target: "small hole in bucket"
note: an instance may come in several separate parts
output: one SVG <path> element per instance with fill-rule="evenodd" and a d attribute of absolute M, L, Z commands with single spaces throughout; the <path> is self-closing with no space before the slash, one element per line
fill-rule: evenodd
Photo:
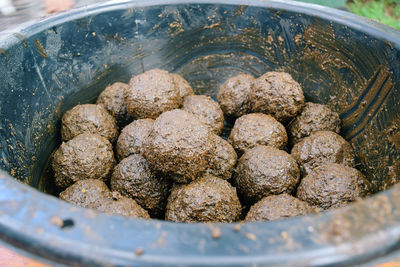
<path fill-rule="evenodd" d="M 71 219 L 64 219 L 62 225 L 59 227 L 64 230 L 65 229 L 69 229 L 73 227 L 74 225 L 74 221 Z"/>

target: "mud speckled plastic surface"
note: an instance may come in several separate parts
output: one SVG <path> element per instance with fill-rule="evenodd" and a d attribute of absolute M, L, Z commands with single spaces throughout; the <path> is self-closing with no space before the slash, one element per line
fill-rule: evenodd
<path fill-rule="evenodd" d="M 0 165 L 3 171 L 0 176 L 0 240 L 56 263 L 85 265 L 168 266 L 300 265 L 359 264 L 398 253 L 400 230 L 400 186 L 393 186 L 400 178 L 400 121 L 399 116 L 400 104 L 400 37 L 399 32 L 378 23 L 344 12 L 314 5 L 282 1 L 197 0 L 117 1 L 75 10 L 21 25 L 0 35 Z M 145 221 L 101 214 L 72 206 L 33 188 L 52 192 L 51 183 L 41 178 L 47 159 L 60 142 L 59 129 L 61 115 L 77 103 L 93 103 L 101 90 L 114 81 L 127 82 L 131 76 L 153 68 L 161 68 L 180 74 L 189 81 L 195 92 L 216 96 L 218 87 L 228 78 L 243 72 L 257 77 L 270 70 L 286 70 L 303 86 L 307 100 L 325 104 L 339 113 L 343 122 L 343 134 L 356 148 L 360 168 L 378 189 L 387 190 L 370 198 L 340 210 L 274 222 L 233 224 L 181 224 L 157 221 Z"/>

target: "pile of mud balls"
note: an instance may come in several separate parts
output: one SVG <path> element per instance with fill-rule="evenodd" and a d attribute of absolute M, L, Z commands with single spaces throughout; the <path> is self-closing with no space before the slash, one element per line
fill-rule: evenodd
<path fill-rule="evenodd" d="M 178 222 L 222 222 L 274 220 L 308 214 L 342 206 L 367 196 L 373 187 L 361 172 L 355 169 L 355 153 L 351 145 L 340 135 L 341 123 L 338 114 L 325 105 L 306 102 L 301 86 L 286 72 L 268 72 L 258 78 L 245 74 L 229 78 L 219 89 L 218 102 L 205 95 L 195 95 L 191 85 L 181 76 L 157 68 L 132 77 L 129 84 L 117 82 L 107 87 L 99 96 L 96 104 L 77 105 L 63 115 L 61 130 L 62 144 L 54 153 L 51 160 L 55 183 L 61 191 L 59 198 L 81 207 L 94 209 L 102 212 L 138 218 L 155 218 Z M 220 137 L 226 120 L 235 122 L 228 138 Z"/>

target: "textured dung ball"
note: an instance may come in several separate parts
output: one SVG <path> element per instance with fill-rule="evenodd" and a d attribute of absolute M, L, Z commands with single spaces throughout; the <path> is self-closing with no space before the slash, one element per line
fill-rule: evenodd
<path fill-rule="evenodd" d="M 110 186 L 112 191 L 117 191 L 125 196 L 135 199 L 137 203 L 147 210 L 148 210 L 151 215 L 155 216 L 159 216 L 164 213 L 166 203 L 169 193 L 169 182 L 164 178 L 157 176 L 151 169 L 146 159 L 141 154 L 134 154 L 122 160 L 116 167 L 111 178 Z"/>
<path fill-rule="evenodd" d="M 200 95 L 191 95 L 184 98 L 183 107 L 184 110 L 193 114 L 212 131 L 216 134 L 219 135 L 222 131 L 224 124 L 224 116 L 222 111 L 219 106 L 210 96 Z"/>
<path fill-rule="evenodd" d="M 332 111 L 328 106 L 314 103 L 308 102 L 299 116 L 294 119 L 290 124 L 288 128 L 288 132 L 290 143 L 294 145 L 299 142 L 305 137 L 309 136 L 313 132 L 324 130 L 339 133 L 341 128 L 341 121 L 338 113 Z"/>
<path fill-rule="evenodd" d="M 122 128 L 132 120 L 127 111 L 124 99 L 124 90 L 128 90 L 126 89 L 130 87 L 127 84 L 119 82 L 116 82 L 105 89 L 99 96 L 97 100 L 97 104 L 103 106 L 116 120 L 118 127 Z"/>
<path fill-rule="evenodd" d="M 371 191 L 372 187 L 368 180 L 364 176 L 361 172 L 353 168 L 334 163 L 322 165 L 316 168 L 308 175 L 302 179 L 297 191 L 297 197 L 301 200 L 308 202 L 311 205 L 320 207 L 324 209 L 335 208 L 344 206 L 348 203 L 364 197 Z"/>
<path fill-rule="evenodd" d="M 61 132 L 61 136 L 64 142 L 70 140 L 76 136 L 83 133 L 87 133 L 98 134 L 109 140 L 113 142 L 117 139 L 118 133 L 116 122 L 113 116 L 108 113 L 106 109 L 99 105 L 91 104 L 86 104 L 82 105 L 78 105 L 66 112 L 62 118 Z"/>
<path fill-rule="evenodd" d="M 181 75 L 173 73 L 174 74 L 170 74 L 172 77 L 176 85 L 179 90 L 179 94 L 182 99 L 183 99 L 187 96 L 192 95 L 194 95 L 194 92 L 191 86 L 190 85 Z"/>
<path fill-rule="evenodd" d="M 230 179 L 232 177 L 232 173 L 237 161 L 237 155 L 234 149 L 231 144 L 219 136 L 215 135 L 215 150 L 213 154 L 212 152 L 211 159 L 211 166 L 208 172 L 213 175 L 226 180 Z"/>
<path fill-rule="evenodd" d="M 96 134 L 90 134 L 86 133 L 77 136 L 67 142 L 62 143 L 60 147 L 55 151 L 52 161 L 52 166 L 54 173 L 56 185 L 61 188 L 65 188 L 80 180 L 89 179 L 99 179 L 104 181 L 108 180 L 115 165 L 115 161 L 111 143 L 106 139 Z"/>
<path fill-rule="evenodd" d="M 210 167 L 208 156 L 212 153 L 214 148 L 213 141 L 213 133 L 191 113 L 179 109 L 171 111 L 165 112 L 156 119 L 150 134 L 145 140 L 143 147 L 143 151 L 144 155 L 149 162 L 153 169 L 161 171 L 166 174 L 170 175 L 176 182 L 186 183 L 199 177 L 204 171 Z"/>
<path fill-rule="evenodd" d="M 218 97 L 218 101 L 222 110 L 227 116 L 232 117 L 239 117 L 246 114 L 251 112 L 251 105 L 249 97 L 254 81 L 254 77 L 248 74 L 241 74 L 227 80 L 224 84 L 222 84 L 219 90 Z"/>
<path fill-rule="evenodd" d="M 300 171 L 296 162 L 288 153 L 273 147 L 261 146 L 256 146 L 256 147 L 246 152 L 239 160 L 234 177 L 234 183 L 242 200 L 251 204 L 256 202 L 267 196 L 293 192 L 300 179 Z"/>
<path fill-rule="evenodd" d="M 287 135 L 285 127 L 270 115 L 258 113 L 254 113 L 245 115 L 237 119 L 229 137 L 231 143 L 240 156 L 242 154 L 247 150 L 251 149 L 257 145 L 264 145 L 271 146 L 282 149 L 286 146 L 287 140 Z"/>
<path fill-rule="evenodd" d="M 153 126 L 154 120 L 150 119 L 140 119 L 134 121 L 122 129 L 121 133 L 118 138 L 116 146 L 116 154 L 118 159 L 121 160 L 127 157 L 132 154 L 142 153 L 142 148 L 144 140 L 149 135 L 151 130 Z"/>
<path fill-rule="evenodd" d="M 135 200 L 125 197 L 121 195 L 117 192 L 112 192 L 112 199 L 108 199 L 101 203 L 103 204 L 96 209 L 104 213 L 116 215 L 120 215 L 129 217 L 134 218 L 142 218 L 149 219 L 150 217 L 147 211 L 137 204 Z"/>
<path fill-rule="evenodd" d="M 270 221 L 303 215 L 309 214 L 317 211 L 307 203 L 300 200 L 290 195 L 286 194 L 281 194 L 279 195 L 272 195 L 264 198 L 252 206 L 246 216 L 245 221 Z"/>
<path fill-rule="evenodd" d="M 103 181 L 96 179 L 86 179 L 84 180 L 80 180 L 69 187 L 64 191 L 60 193 L 60 199 L 81 207 L 94 209 L 106 213 L 126 216 L 138 218 L 150 218 L 147 212 L 133 200 L 122 196 L 117 192 L 111 192 Z"/>
<path fill-rule="evenodd" d="M 172 110 L 181 106 L 182 102 L 180 95 L 180 91 L 176 85 L 172 76 L 166 71 L 157 69 L 154 69 L 133 77 L 129 83 L 129 88 L 124 93 L 124 97 L 128 112 L 134 119 L 139 119 L 150 118 L 155 119 L 162 113 L 166 111 Z"/>
<path fill-rule="evenodd" d="M 103 202 L 107 200 L 112 199 L 112 195 L 109 189 L 103 181 L 96 179 L 86 179 L 78 181 L 60 193 L 59 198 L 63 200 L 84 208 L 89 208 L 96 209 L 101 206 Z"/>
<path fill-rule="evenodd" d="M 309 137 L 305 137 L 302 141 L 296 144 L 291 151 L 291 155 L 295 158 L 299 165 L 303 176 L 307 175 L 314 169 L 320 165 L 326 163 L 337 163 L 352 167 L 355 163 L 354 156 L 354 151 L 351 145 L 341 136 L 331 131 L 318 131 L 312 133 Z"/>
<path fill-rule="evenodd" d="M 237 196 L 235 188 L 231 186 L 228 182 L 219 178 L 210 175 L 206 175 L 201 178 L 187 185 L 175 185 L 168 200 L 165 220 L 180 222 L 232 222 L 238 220 L 241 212 L 241 205 Z"/>
<path fill-rule="evenodd" d="M 284 123 L 289 121 L 300 113 L 304 105 L 304 95 L 301 86 L 292 78 L 290 74 L 282 72 L 268 72 L 263 75 L 254 81 L 253 88 L 250 93 L 250 99 L 253 112 L 257 112 L 270 114 L 280 122 Z"/>

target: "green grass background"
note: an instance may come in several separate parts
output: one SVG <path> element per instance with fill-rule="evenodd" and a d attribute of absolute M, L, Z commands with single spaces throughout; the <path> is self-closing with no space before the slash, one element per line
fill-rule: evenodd
<path fill-rule="evenodd" d="M 346 4 L 346 0 L 301 0 L 299 1 L 305 2 L 317 4 L 327 6 L 336 8 L 337 7 L 344 7 Z"/>
<path fill-rule="evenodd" d="M 306 2 L 323 5 L 336 8 L 341 7 L 346 7 L 349 11 L 362 16 L 378 21 L 394 28 L 400 31 L 400 0 L 335 0 L 302 0 L 302 2 Z"/>

